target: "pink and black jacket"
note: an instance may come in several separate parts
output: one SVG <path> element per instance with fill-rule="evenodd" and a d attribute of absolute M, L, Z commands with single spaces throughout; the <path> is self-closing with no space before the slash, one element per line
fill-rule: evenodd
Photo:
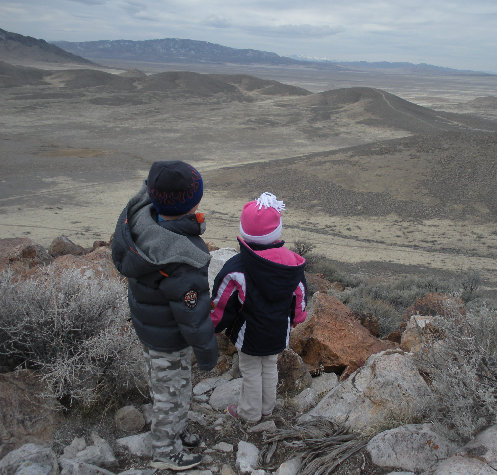
<path fill-rule="evenodd" d="M 235 346 L 246 354 L 260 356 L 278 354 L 288 346 L 291 327 L 303 322 L 306 318 L 307 288 L 304 274 L 305 259 L 284 246 L 284 240 L 269 245 L 249 244 L 239 238 L 240 246 L 240 253 L 228 260 L 215 279 L 212 298 L 213 306 L 211 317 L 217 334 L 224 330 Z"/>

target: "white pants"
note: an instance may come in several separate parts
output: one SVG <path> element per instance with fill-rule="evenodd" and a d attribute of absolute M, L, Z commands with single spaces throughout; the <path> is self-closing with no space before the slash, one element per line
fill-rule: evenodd
<path fill-rule="evenodd" d="M 276 398 L 276 391 L 278 380 L 278 374 L 277 363 L 278 355 L 259 356 L 247 355 L 239 350 L 239 366 L 242 376 L 242 384 L 238 407 L 238 413 L 241 418 L 251 422 L 256 422 L 260 420 L 262 416 L 271 414 L 275 406 Z"/>

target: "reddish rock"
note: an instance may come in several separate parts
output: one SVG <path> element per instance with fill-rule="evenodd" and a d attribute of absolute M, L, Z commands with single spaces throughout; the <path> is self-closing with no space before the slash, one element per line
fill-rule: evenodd
<path fill-rule="evenodd" d="M 214 244 L 208 241 L 205 241 L 205 243 L 207 246 L 209 252 L 210 252 L 221 249 L 219 247 L 214 245 Z"/>
<path fill-rule="evenodd" d="M 421 297 L 416 299 L 415 303 L 407 309 L 404 315 L 404 327 L 412 315 L 442 316 L 465 315 L 465 306 L 462 300 L 446 294 L 434 293 L 429 293 Z"/>
<path fill-rule="evenodd" d="M 86 252 L 84 248 L 76 244 L 69 239 L 65 236 L 59 236 L 53 240 L 48 250 L 49 253 L 53 258 L 68 254 L 73 255 L 84 255 Z"/>
<path fill-rule="evenodd" d="M 45 388 L 35 374 L 29 370 L 23 370 L 15 372 L 0 374 L 0 442 L 0 459 L 8 453 L 27 443 L 51 444 L 56 425 L 61 421 L 57 410 L 58 406 L 55 401 L 45 398 L 41 395 Z"/>
<path fill-rule="evenodd" d="M 370 314 L 355 314 L 355 317 L 359 320 L 362 325 L 370 331 L 373 336 L 378 337 L 380 334 L 379 323 L 376 315 Z"/>
<path fill-rule="evenodd" d="M 117 279 L 121 278 L 113 263 L 111 255 L 111 251 L 109 247 L 98 247 L 97 249 L 83 256 L 65 255 L 56 258 L 51 265 L 51 268 L 61 272 L 67 269 L 79 269 L 85 277 L 100 277 Z"/>
<path fill-rule="evenodd" d="M 336 298 L 330 295 L 320 293 L 316 293 L 313 298 L 314 313 L 302 324 L 298 326 L 291 332 L 290 347 L 301 356 L 303 360 L 308 366 L 310 370 L 316 370 L 323 366 L 327 372 L 342 373 L 341 379 L 345 378 L 362 365 L 370 355 L 395 347 L 392 342 L 380 340 L 376 338 L 354 318 L 353 312 Z"/>
<path fill-rule="evenodd" d="M 285 396 L 295 396 L 305 389 L 311 386 L 312 382 L 312 378 L 310 373 L 302 359 L 299 355 L 289 348 L 286 348 L 278 357 L 278 393 Z"/>
<path fill-rule="evenodd" d="M 109 243 L 108 242 L 99 240 L 100 241 L 94 241 L 93 243 L 92 250 L 96 250 L 99 247 L 108 247 L 109 245 Z"/>
<path fill-rule="evenodd" d="M 307 273 L 306 271 L 305 275 L 309 290 L 309 294 L 312 294 L 316 292 L 325 292 L 329 291 L 332 287 L 332 283 L 324 278 L 322 274 Z"/>
<path fill-rule="evenodd" d="M 230 339 L 226 336 L 224 332 L 223 332 L 216 334 L 219 354 L 225 354 L 229 356 L 233 356 L 237 351 L 236 347 L 233 344 Z"/>
<path fill-rule="evenodd" d="M 46 249 L 29 238 L 6 238 L 0 240 L 0 272 L 8 267 L 12 268 L 17 275 L 24 275 L 30 269 L 39 265 L 51 263 L 52 259 Z"/>

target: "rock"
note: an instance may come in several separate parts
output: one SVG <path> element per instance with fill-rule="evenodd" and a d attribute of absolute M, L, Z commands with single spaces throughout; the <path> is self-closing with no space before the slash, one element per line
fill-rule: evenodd
<path fill-rule="evenodd" d="M 8 475 L 18 473 L 17 470 L 23 470 L 24 474 L 31 473 L 27 470 L 32 466 L 35 471 L 33 473 L 40 473 L 56 474 L 59 472 L 57 458 L 54 452 L 48 446 L 31 443 L 28 443 L 10 452 L 0 460 L 0 474 Z"/>
<path fill-rule="evenodd" d="M 293 408 L 298 412 L 303 413 L 309 410 L 317 404 L 323 395 L 329 391 L 338 384 L 338 378 L 336 374 L 332 373 L 323 373 L 323 374 L 312 379 L 311 387 L 304 390 L 296 396 L 288 400 L 288 405 Z"/>
<path fill-rule="evenodd" d="M 40 265 L 44 265 L 49 263 L 53 260 L 46 249 L 29 238 L 5 238 L 0 240 L 0 272 L 8 267 L 12 268 L 16 275 L 24 276 L 32 268 Z"/>
<path fill-rule="evenodd" d="M 354 318 L 353 312 L 333 296 L 318 292 L 312 298 L 314 313 L 305 322 L 299 325 L 291 332 L 290 347 L 301 356 L 303 360 L 312 370 L 324 367 L 329 372 L 343 373 L 342 378 L 346 377 L 358 368 L 362 366 L 369 356 L 393 347 L 393 343 L 377 339 Z"/>
<path fill-rule="evenodd" d="M 411 352 L 419 352 L 422 348 L 424 344 L 432 344 L 436 339 L 441 337 L 440 332 L 433 323 L 434 317 L 430 316 L 412 315 L 401 337 L 400 346 L 404 351 Z"/>
<path fill-rule="evenodd" d="M 492 468 L 497 471 L 497 425 L 494 425 L 481 432 L 461 449 L 457 451 L 457 455 L 468 457 L 475 457 L 487 463 Z"/>
<path fill-rule="evenodd" d="M 319 274 L 306 272 L 305 275 L 307 283 L 308 289 L 308 295 L 312 295 L 317 292 L 322 292 L 327 293 L 332 287 L 332 283 L 324 278 L 323 274 Z"/>
<path fill-rule="evenodd" d="M 270 421 L 265 421 L 256 425 L 249 427 L 247 430 L 248 433 L 254 433 L 269 432 L 267 433 L 275 432 L 277 428 L 275 422 L 272 420 L 268 420 Z"/>
<path fill-rule="evenodd" d="M 450 316 L 456 314 L 465 315 L 465 306 L 463 300 L 446 294 L 434 293 L 429 293 L 421 297 L 416 299 L 413 305 L 407 308 L 404 314 L 403 322 L 407 323 L 412 315 L 443 316 Z"/>
<path fill-rule="evenodd" d="M 366 448 L 370 455 L 373 463 L 381 467 L 395 467 L 404 470 L 419 472 L 429 470 L 453 454 L 457 447 L 444 437 L 434 432 L 430 424 L 409 424 L 379 433 L 368 442 Z"/>
<path fill-rule="evenodd" d="M 235 471 L 232 468 L 232 467 L 226 464 L 224 464 L 221 469 L 220 474 L 221 475 L 236 475 Z"/>
<path fill-rule="evenodd" d="M 248 442 L 240 441 L 238 445 L 238 449 L 236 459 L 236 466 L 241 474 L 247 474 L 251 473 L 256 469 L 259 455 L 259 451 L 256 446 Z"/>
<path fill-rule="evenodd" d="M 152 440 L 150 432 L 146 432 L 121 438 L 116 440 L 117 447 L 124 449 L 130 453 L 135 456 L 142 457 L 146 457 L 151 458 L 153 455 Z"/>
<path fill-rule="evenodd" d="M 233 445 L 229 444 L 225 442 L 221 442 L 212 447 L 214 448 L 212 449 L 219 451 L 227 453 L 229 453 L 233 452 Z"/>
<path fill-rule="evenodd" d="M 426 383 L 420 375 L 413 360 L 412 354 L 403 352 L 399 350 L 391 350 L 370 356 L 365 365 L 329 392 L 318 404 L 314 409 L 299 418 L 299 422 L 304 422 L 310 420 L 314 417 L 323 417 L 354 432 L 361 433 L 365 435 L 372 435 L 387 424 L 391 427 L 402 420 L 415 420 L 423 414 L 424 404 L 429 404 L 431 393 Z"/>
<path fill-rule="evenodd" d="M 278 394 L 286 396 L 293 396 L 299 393 L 304 389 L 310 387 L 312 383 L 312 378 L 301 357 L 290 348 L 286 348 L 283 352 L 278 355 Z"/>
<path fill-rule="evenodd" d="M 14 372 L 0 374 L 0 442 L 0 458 L 9 452 L 29 442 L 39 444 L 49 443 L 52 439 L 56 425 L 60 419 L 59 406 L 56 401 L 41 396 L 47 390 L 33 371 L 27 370 L 21 370 Z"/>
<path fill-rule="evenodd" d="M 302 461 L 301 457 L 296 457 L 287 461 L 280 465 L 280 467 L 276 470 L 275 475 L 297 475 L 301 467 Z"/>
<path fill-rule="evenodd" d="M 61 256 L 55 259 L 51 265 L 52 269 L 53 269 L 60 273 L 67 269 L 79 269 L 84 277 L 88 278 L 101 277 L 109 279 L 120 279 L 120 275 L 112 262 L 111 253 L 111 249 L 108 247 L 99 247 L 91 252 L 82 256 L 68 255 Z"/>
<path fill-rule="evenodd" d="M 87 446 L 82 450 L 76 453 L 76 455 L 72 457 L 66 457 L 66 460 L 72 460 L 86 464 L 93 465 L 100 467 L 114 467 L 118 463 L 110 446 L 107 441 L 98 436 L 96 433 L 92 433 L 91 436 L 93 441 L 93 445 Z M 68 450 L 67 455 L 71 454 Z"/>
<path fill-rule="evenodd" d="M 61 475 L 113 475 L 114 472 L 105 469 L 98 466 L 80 461 L 61 458 L 60 463 L 62 470 L 60 471 Z"/>
<path fill-rule="evenodd" d="M 453 456 L 442 462 L 436 467 L 435 471 L 429 473 L 433 475 L 495 475 L 496 471 L 484 462 L 478 459 L 459 456 Z"/>
<path fill-rule="evenodd" d="M 78 453 L 79 452 L 83 451 L 87 446 L 86 442 L 84 438 L 75 438 L 70 445 L 65 447 L 63 453 L 63 457 L 69 459 L 75 459 Z"/>
<path fill-rule="evenodd" d="M 84 248 L 76 244 L 69 239 L 65 236 L 59 236 L 53 240 L 49 247 L 48 252 L 52 257 L 56 257 L 69 254 L 74 255 L 84 255 L 86 252 Z"/>
<path fill-rule="evenodd" d="M 228 405 L 233 404 L 237 404 L 238 402 L 242 382 L 242 378 L 238 378 L 225 383 L 220 385 L 215 388 L 209 400 L 209 403 L 212 408 L 218 411 L 225 410 Z"/>
<path fill-rule="evenodd" d="M 129 405 L 130 406 L 125 406 L 116 411 L 114 418 L 117 430 L 128 433 L 139 432 L 144 428 L 145 424 L 145 420 L 143 415 L 135 406 Z"/>
<path fill-rule="evenodd" d="M 201 395 L 206 393 L 214 389 L 215 387 L 225 383 L 229 380 L 226 376 L 222 376 L 209 378 L 204 379 L 194 386 L 193 391 L 193 395 Z"/>
<path fill-rule="evenodd" d="M 226 261 L 238 253 L 235 249 L 231 248 L 224 248 L 210 252 L 211 258 L 209 265 L 208 274 L 208 278 L 210 290 L 212 292 L 214 281 L 215 278 L 224 265 Z"/>
<path fill-rule="evenodd" d="M 157 472 L 156 471 L 155 469 L 130 469 L 123 472 L 119 472 L 117 475 L 153 475 Z"/>

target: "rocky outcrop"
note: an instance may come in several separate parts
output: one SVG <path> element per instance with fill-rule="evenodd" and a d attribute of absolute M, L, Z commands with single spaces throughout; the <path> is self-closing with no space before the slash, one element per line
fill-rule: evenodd
<path fill-rule="evenodd" d="M 314 313 L 303 323 L 297 326 L 291 333 L 290 346 L 303 360 L 312 371 L 324 366 L 327 372 L 336 372 L 344 378 L 363 365 L 370 355 L 392 348 L 395 344 L 377 339 L 355 319 L 353 312 L 333 296 L 318 292 L 313 296 L 312 303 Z"/>
<path fill-rule="evenodd" d="M 304 422 L 315 417 L 322 417 L 348 429 L 353 432 L 360 433 L 365 435 L 378 432 L 380 428 L 388 425 L 393 426 L 403 420 L 415 420 L 421 417 L 425 405 L 429 400 L 431 393 L 426 383 L 419 373 L 410 354 L 397 350 L 390 350 L 381 353 L 372 355 L 363 366 L 347 379 L 333 389 L 309 412 L 301 417 L 299 421 Z"/>
<path fill-rule="evenodd" d="M 49 247 L 48 251 L 51 256 L 55 258 L 56 257 L 69 254 L 74 255 L 84 255 L 87 251 L 81 246 L 76 244 L 65 236 L 59 236 L 53 240 Z"/>
<path fill-rule="evenodd" d="M 23 276 L 32 268 L 41 265 L 49 264 L 53 259 L 45 248 L 28 238 L 6 238 L 0 240 L 0 272 L 9 267 L 19 276 Z"/>
<path fill-rule="evenodd" d="M 456 446 L 441 435 L 435 433 L 430 424 L 410 424 L 382 432 L 371 439 L 366 446 L 374 465 L 387 468 L 392 467 L 417 473 L 429 470 L 454 453 Z"/>

